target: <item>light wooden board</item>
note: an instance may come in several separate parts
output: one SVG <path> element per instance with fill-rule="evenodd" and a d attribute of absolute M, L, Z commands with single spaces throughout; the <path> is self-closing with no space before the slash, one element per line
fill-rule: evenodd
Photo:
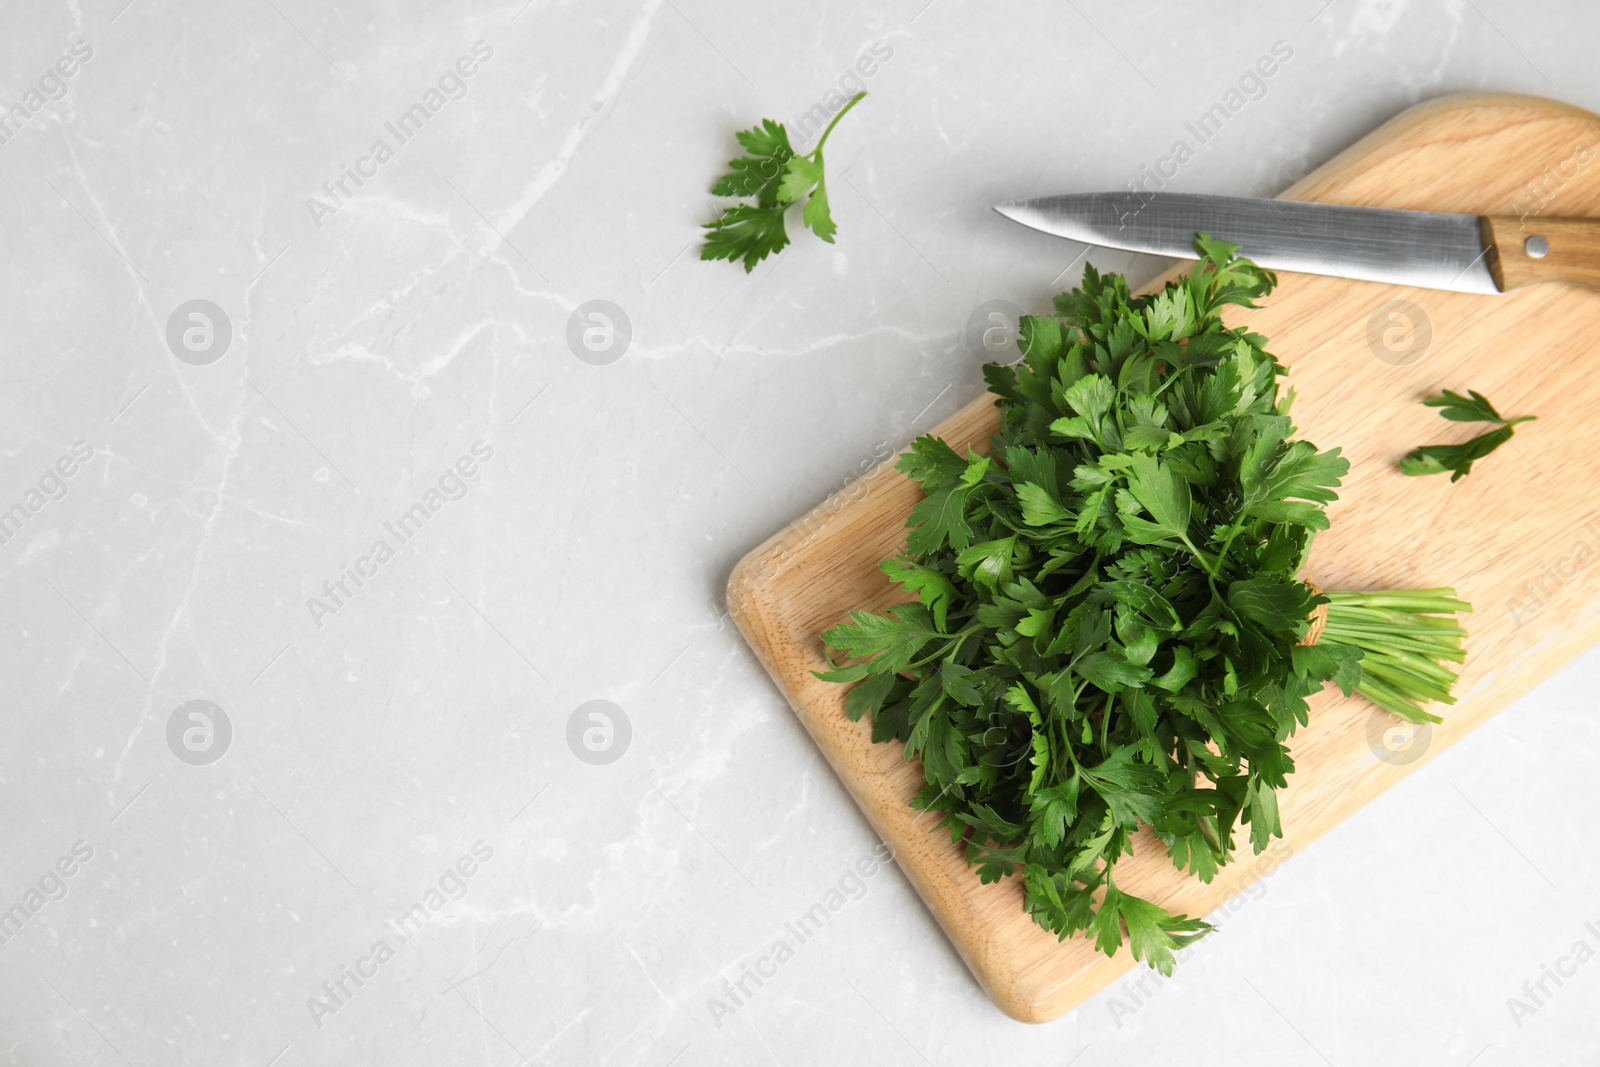
<path fill-rule="evenodd" d="M 1245 853 L 1209 886 L 1177 872 L 1147 829 L 1118 868 L 1118 883 L 1175 911 L 1205 916 L 1274 864 L 1305 846 L 1600 639 L 1600 453 L 1591 442 L 1600 399 L 1600 293 L 1556 284 L 1486 298 L 1287 273 L 1263 308 L 1228 315 L 1270 338 L 1268 348 L 1290 366 L 1301 435 L 1326 448 L 1340 445 L 1352 466 L 1305 574 L 1326 588 L 1456 587 L 1471 602 L 1469 658 L 1444 724 L 1395 753 L 1384 747 L 1390 720 L 1364 701 L 1329 690 L 1313 700 L 1310 725 L 1291 741 L 1297 770 L 1280 802 L 1286 840 L 1260 858 Z M 727 602 L 738 625 L 834 769 L 985 990 L 1002 1010 L 1021 1021 L 1048 1021 L 1075 1007 L 1133 966 L 1126 950 L 1109 960 L 1080 939 L 1060 943 L 1025 915 L 1015 879 L 984 887 L 946 836 L 906 805 L 922 778 L 897 744 L 872 745 L 867 723 L 851 723 L 842 713 L 842 689 L 810 676 L 824 662 L 818 634 L 856 608 L 878 610 L 905 599 L 876 568 L 904 545 L 904 520 L 918 497 L 918 488 L 886 463 L 831 498 L 747 556 L 730 577 Z M 1531 97 L 1477 94 L 1440 99 L 1406 111 L 1292 187 L 1284 198 L 1501 215 L 1541 209 L 1543 215 L 1600 216 L 1600 120 L 1586 111 Z M 1444 422 L 1417 401 L 1445 387 L 1481 390 L 1505 412 L 1540 416 L 1461 483 L 1401 476 L 1396 460 L 1413 445 L 1467 439 L 1473 428 Z M 1370 325 L 1402 348 L 1407 331 L 1383 309 L 1395 300 L 1411 302 L 1431 324 L 1431 343 L 1422 359 L 1399 364 L 1377 358 L 1369 342 Z M 933 430 L 957 447 L 984 449 L 999 420 L 986 394 Z"/>

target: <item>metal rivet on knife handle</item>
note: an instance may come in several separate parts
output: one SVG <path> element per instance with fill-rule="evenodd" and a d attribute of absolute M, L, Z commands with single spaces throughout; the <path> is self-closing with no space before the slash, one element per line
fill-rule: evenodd
<path fill-rule="evenodd" d="M 1523 220 L 1513 216 L 1483 216 L 1480 221 L 1480 231 L 1488 264 L 1496 284 L 1503 292 L 1541 282 L 1560 281 L 1600 289 L 1600 219 L 1568 218 L 1539 219 L 1537 233 L 1529 234 Z"/>

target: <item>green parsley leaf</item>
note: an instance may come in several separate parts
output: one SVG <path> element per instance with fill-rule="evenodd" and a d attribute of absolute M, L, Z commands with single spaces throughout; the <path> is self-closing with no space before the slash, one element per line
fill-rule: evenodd
<path fill-rule="evenodd" d="M 727 209 L 709 228 L 701 254 L 702 259 L 726 259 L 743 262 L 747 272 L 768 255 L 778 252 L 789 243 L 781 206 L 763 207 L 741 204 Z"/>
<path fill-rule="evenodd" d="M 704 227 L 707 232 L 700 256 L 704 260 L 725 259 L 742 263 L 748 273 L 764 258 L 781 250 L 790 243 L 783 218 L 789 207 L 803 200 L 802 223 L 823 240 L 832 244 L 837 228 L 831 214 L 826 182 L 823 148 L 836 123 L 867 94 L 863 92 L 853 96 L 830 121 L 812 152 L 803 155 L 795 154 L 784 125 L 765 118 L 760 125 L 735 134 L 747 155 L 729 161 L 729 171 L 712 186 L 713 195 L 755 199 L 755 203 L 730 206 Z"/>
<path fill-rule="evenodd" d="M 1153 524 L 1138 520 L 1145 536 L 1169 536 L 1187 545 L 1192 500 L 1187 483 L 1177 476 L 1168 465 L 1149 455 L 1140 455 L 1134 459 L 1127 472 L 1130 493 L 1154 520 Z M 1133 518 L 1125 517 L 1123 521 L 1132 528 Z"/>
<path fill-rule="evenodd" d="M 880 563 L 880 570 L 907 591 L 917 593 L 923 605 L 931 611 L 936 627 L 941 631 L 945 629 L 947 622 L 947 613 L 950 602 L 960 594 L 947 576 L 932 566 L 902 556 Z"/>
<path fill-rule="evenodd" d="M 1475 390 L 1469 390 L 1469 397 L 1450 390 L 1445 390 L 1438 396 L 1426 398 L 1423 402 L 1426 406 L 1439 408 L 1441 416 L 1449 420 L 1468 422 L 1481 421 L 1509 425 L 1532 420 L 1532 416 L 1509 420 L 1502 418 L 1487 398 Z"/>
<path fill-rule="evenodd" d="M 1170 976 L 1175 962 L 1174 950 L 1187 946 L 1211 930 L 1212 926 L 1202 920 L 1173 915 L 1151 902 L 1119 891 L 1115 904 L 1118 916 L 1127 928 L 1130 950 L 1134 958 L 1142 961 L 1163 975 Z"/>
<path fill-rule="evenodd" d="M 1470 389 L 1468 397 L 1446 389 L 1438 396 L 1425 398 L 1424 405 L 1439 408 L 1442 417 L 1452 421 L 1495 423 L 1498 428 L 1479 435 L 1462 444 L 1421 446 L 1401 459 L 1401 473 L 1414 476 L 1451 472 L 1451 481 L 1456 482 L 1470 473 L 1473 463 L 1485 457 L 1512 438 L 1514 425 L 1536 420 L 1534 415 L 1508 419 L 1501 417 L 1485 395 Z"/>
<path fill-rule="evenodd" d="M 954 484 L 966 470 L 968 463 L 942 439 L 927 434 L 913 441 L 910 449 L 897 460 L 896 468 L 919 483 L 925 491 L 933 491 Z"/>

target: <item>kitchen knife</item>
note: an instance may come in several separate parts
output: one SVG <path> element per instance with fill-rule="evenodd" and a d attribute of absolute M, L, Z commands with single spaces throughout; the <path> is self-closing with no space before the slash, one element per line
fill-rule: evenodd
<path fill-rule="evenodd" d="M 1084 243 L 1178 258 L 1194 258 L 1194 237 L 1198 231 L 1240 245 L 1240 253 L 1266 268 L 1473 293 L 1499 293 L 1538 282 L 1563 281 L 1600 289 L 1600 219 L 1487 216 L 1373 208 L 1298 201 L 1190 194 L 1101 192 L 1043 197 L 994 205 L 1000 214 L 1035 229 Z"/>

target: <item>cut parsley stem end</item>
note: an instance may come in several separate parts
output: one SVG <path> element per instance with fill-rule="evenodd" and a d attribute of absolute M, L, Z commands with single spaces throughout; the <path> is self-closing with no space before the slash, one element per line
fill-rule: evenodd
<path fill-rule="evenodd" d="M 1360 677 L 1356 691 L 1403 720 L 1414 723 L 1443 721 L 1425 708 L 1430 703 L 1454 704 L 1451 688 L 1457 676 L 1444 663 L 1463 663 L 1466 656 L 1462 643 L 1466 632 L 1453 616 L 1473 609 L 1450 588 L 1416 590 L 1352 591 L 1323 592 L 1328 601 L 1326 623 L 1317 643 L 1345 645 L 1361 650 Z"/>

